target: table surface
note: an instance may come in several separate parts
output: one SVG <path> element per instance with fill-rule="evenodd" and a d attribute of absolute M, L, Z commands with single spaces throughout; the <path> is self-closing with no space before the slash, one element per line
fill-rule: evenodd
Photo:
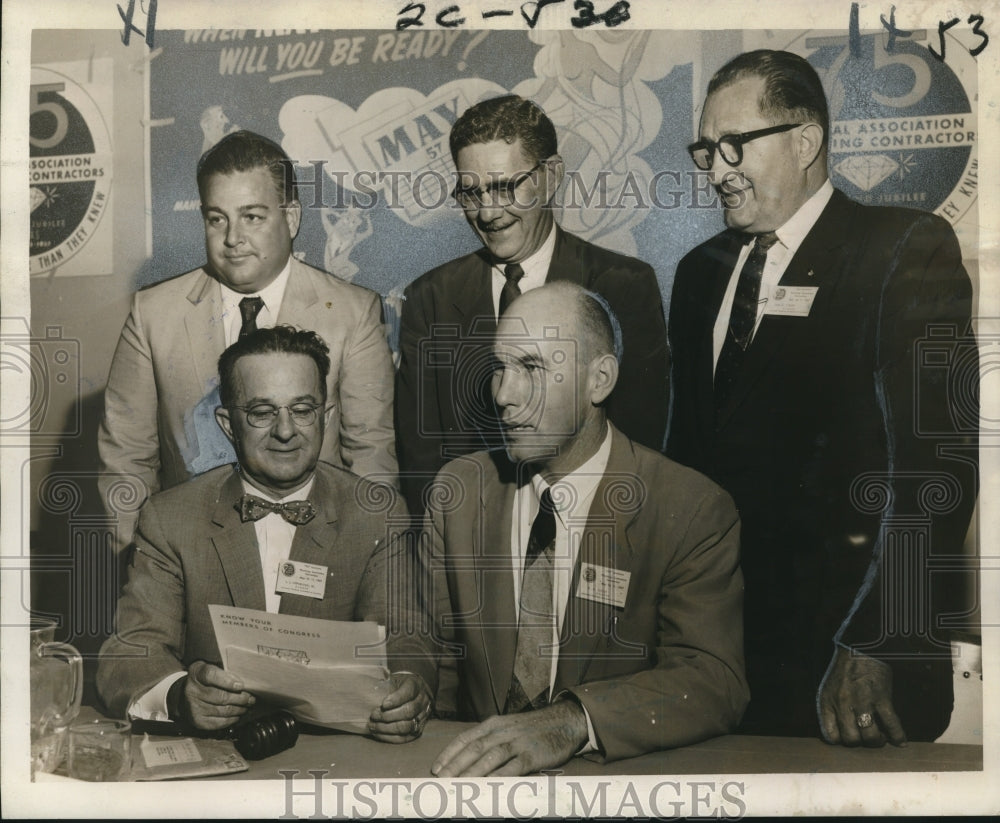
<path fill-rule="evenodd" d="M 901 749 L 887 745 L 880 749 L 851 748 L 829 745 L 818 739 L 728 735 L 678 749 L 656 752 L 635 758 L 608 763 L 599 763 L 579 756 L 560 767 L 561 774 L 577 776 L 663 774 L 713 774 L 982 771 L 982 747 L 970 745 L 911 743 Z M 440 751 L 469 724 L 431 720 L 418 740 L 398 745 L 382 743 L 362 736 L 339 733 L 301 734 L 295 747 L 261 761 L 253 762 L 249 771 L 218 779 L 282 779 L 281 770 L 299 770 L 306 779 L 308 770 L 327 770 L 324 779 L 351 778 L 411 778 L 430 777 L 429 768 Z"/>
<path fill-rule="evenodd" d="M 678 749 L 660 751 L 621 761 L 601 763 L 582 757 L 573 758 L 558 770 L 567 776 L 792 773 L 917 772 L 981 771 L 984 765 L 982 746 L 939 743 L 910 743 L 903 749 L 887 745 L 879 749 L 855 748 L 828 745 L 818 738 L 799 738 L 727 735 Z M 285 779 L 280 771 L 298 771 L 307 779 L 309 770 L 325 770 L 324 779 L 377 778 L 428 778 L 435 758 L 456 735 L 473 724 L 439 720 L 429 721 L 421 738 L 405 744 L 385 744 L 363 736 L 317 729 L 301 733 L 295 747 L 260 761 L 251 761 L 249 771 L 197 779 L 204 780 L 248 780 Z M 80 720 L 101 716 L 94 708 L 83 707 Z"/>

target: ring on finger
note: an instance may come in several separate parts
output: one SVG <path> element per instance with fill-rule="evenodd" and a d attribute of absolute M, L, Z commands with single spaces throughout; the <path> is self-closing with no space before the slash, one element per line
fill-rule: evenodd
<path fill-rule="evenodd" d="M 412 717 L 412 733 L 417 734 L 420 729 L 420 720 L 416 717 Z"/>
<path fill-rule="evenodd" d="M 857 716 L 856 721 L 858 727 L 862 729 L 866 729 L 872 726 L 874 721 L 872 715 L 868 712 L 864 712 Z"/>

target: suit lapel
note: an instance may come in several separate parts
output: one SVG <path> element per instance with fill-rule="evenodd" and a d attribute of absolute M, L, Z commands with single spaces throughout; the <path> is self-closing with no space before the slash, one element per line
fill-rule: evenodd
<path fill-rule="evenodd" d="M 560 645 L 554 694 L 567 687 L 580 684 L 595 656 L 599 656 L 601 640 L 611 644 L 616 620 L 622 610 L 613 606 L 577 596 L 582 565 L 586 563 L 627 573 L 631 571 L 633 560 L 633 549 L 628 537 L 628 529 L 639 509 L 629 510 L 628 506 L 616 505 L 616 501 L 641 501 L 645 495 L 628 440 L 612 426 L 612 446 L 605 472 L 598 485 L 589 511 L 574 570 L 560 636 Z"/>
<path fill-rule="evenodd" d="M 263 577 L 255 530 L 252 522 L 242 523 L 235 505 L 244 491 L 238 472 L 234 470 L 223 484 L 213 516 L 213 522 L 222 529 L 211 538 L 222 566 L 233 604 L 240 607 L 262 610 L 266 609 Z"/>
<path fill-rule="evenodd" d="M 585 287 L 589 285 L 588 272 L 585 268 L 587 262 L 586 257 L 579 253 L 580 243 L 574 236 L 567 233 L 555 225 L 556 237 L 552 257 L 546 277 L 546 282 L 551 282 L 559 280 L 567 280 Z"/>
<path fill-rule="evenodd" d="M 849 200 L 836 190 L 833 196 L 787 266 L 779 282 L 784 286 L 810 286 L 818 289 L 808 317 L 784 317 L 765 315 L 746 354 L 744 362 L 726 405 L 717 415 L 717 427 L 722 428 L 763 375 L 774 368 L 781 349 L 794 344 L 794 338 L 814 332 L 830 302 L 836 283 L 844 269 L 843 260 L 848 251 L 847 242 L 850 235 L 848 228 L 852 208 Z"/>
<path fill-rule="evenodd" d="M 203 276 L 197 280 L 187 296 L 191 308 L 185 313 L 185 326 L 187 334 L 190 354 L 195 370 L 200 391 L 207 392 L 210 386 L 217 384 L 217 367 L 218 359 L 225 347 L 224 321 L 221 291 L 220 285 L 203 270 Z"/>
<path fill-rule="evenodd" d="M 479 502 L 479 517 L 473 525 L 472 557 L 482 558 L 482 565 L 474 572 L 482 618 L 479 622 L 482 636 L 482 647 L 485 651 L 497 713 L 503 712 L 510 686 L 516 648 L 517 609 L 515 605 L 511 545 L 511 527 L 516 483 L 499 483 L 496 474 L 488 472 L 482 485 L 482 495 Z"/>
<path fill-rule="evenodd" d="M 485 356 L 496 332 L 496 320 L 492 296 L 491 265 L 483 249 L 466 258 L 455 277 L 445 283 L 446 292 L 437 296 L 443 303 L 450 305 L 453 315 L 436 317 L 437 323 L 458 325 L 458 334 L 462 345 L 456 346 L 454 370 L 439 370 L 446 373 L 445 382 L 440 385 L 439 403 L 452 411 L 460 431 L 470 434 L 476 432 L 480 437 L 478 448 L 489 448 L 495 426 L 487 425 L 495 416 L 489 378 L 489 359 Z M 452 456 L 470 451 L 464 446 L 457 446 Z M 453 380 L 463 389 L 463 396 L 456 395 Z"/>
<path fill-rule="evenodd" d="M 290 324 L 303 327 L 303 312 L 318 301 L 318 295 L 303 266 L 296 258 L 292 257 L 289 277 L 282 300 L 277 322 L 281 324 Z"/>
<path fill-rule="evenodd" d="M 443 296 L 444 300 L 450 301 L 452 309 L 460 320 L 464 335 L 481 334 L 488 337 L 495 332 L 495 312 L 492 295 L 492 265 L 485 250 L 480 249 L 470 256 L 459 272 L 457 279 L 449 282 L 449 294 Z"/>
<path fill-rule="evenodd" d="M 720 239 L 719 244 L 713 246 L 706 252 L 710 264 L 707 268 L 704 297 L 698 304 L 704 306 L 704 312 L 696 326 L 697 341 L 695 350 L 698 361 L 697 371 L 698 379 L 696 389 L 696 408 L 714 409 L 714 336 L 715 326 L 728 284 L 737 262 L 743 245 L 743 238 L 737 231 L 727 231 Z M 709 413 L 700 417 L 703 442 L 711 442 L 714 438 L 715 418 Z"/>

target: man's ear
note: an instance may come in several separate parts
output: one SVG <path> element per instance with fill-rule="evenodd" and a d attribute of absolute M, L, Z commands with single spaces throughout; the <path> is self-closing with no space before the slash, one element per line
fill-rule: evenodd
<path fill-rule="evenodd" d="M 608 353 L 593 358 L 588 367 L 588 377 L 590 392 L 590 400 L 593 405 L 599 405 L 607 398 L 616 384 L 619 372 L 619 365 L 617 360 L 612 354 Z"/>
<path fill-rule="evenodd" d="M 823 130 L 817 123 L 808 123 L 803 126 L 798 139 L 798 157 L 800 168 L 804 169 L 808 168 L 814 163 L 821 152 L 824 144 L 824 135 Z"/>
<path fill-rule="evenodd" d="M 215 419 L 229 441 L 234 444 L 235 442 L 232 428 L 232 424 L 229 410 L 224 407 L 220 406 L 215 409 Z"/>
<path fill-rule="evenodd" d="M 291 238 L 294 240 L 299 230 L 301 219 L 301 205 L 298 200 L 294 200 L 282 207 Z"/>

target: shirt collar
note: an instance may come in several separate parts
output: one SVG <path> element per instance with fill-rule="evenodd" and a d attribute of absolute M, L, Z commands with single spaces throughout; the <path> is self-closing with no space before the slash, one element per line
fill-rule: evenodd
<path fill-rule="evenodd" d="M 524 274 L 524 278 L 530 283 L 536 281 L 543 282 L 548 272 L 554 252 L 556 235 L 556 227 L 554 222 L 547 237 L 540 247 L 528 257 L 520 261 Z M 506 264 L 498 261 L 494 264 L 494 268 L 502 275 Z"/>
<path fill-rule="evenodd" d="M 237 292 L 220 281 L 224 308 L 236 311 L 241 300 L 246 297 L 259 296 L 263 301 L 264 305 L 272 314 L 276 318 L 290 274 L 292 256 L 290 254 L 284 267 L 278 275 L 268 286 L 256 292 L 246 293 Z"/>
<path fill-rule="evenodd" d="M 271 495 L 264 492 L 249 482 L 245 476 L 241 474 L 241 482 L 245 493 L 252 494 L 267 500 L 273 503 L 280 503 L 294 501 L 307 500 L 314 484 L 315 478 L 315 474 L 313 474 L 305 485 L 298 489 L 283 497 L 276 498 Z"/>
<path fill-rule="evenodd" d="M 779 241 L 790 251 L 794 253 L 818 220 L 833 194 L 834 190 L 831 182 L 828 177 L 823 185 L 780 227 L 776 231 Z"/>
<path fill-rule="evenodd" d="M 553 505 L 560 520 L 566 526 L 580 514 L 586 514 L 589 510 L 592 497 L 606 469 L 610 454 L 612 438 L 610 426 L 606 424 L 606 434 L 602 443 L 592 457 L 579 467 L 550 486 L 539 473 L 534 474 L 530 480 L 538 500 L 546 489 L 551 489 Z"/>

